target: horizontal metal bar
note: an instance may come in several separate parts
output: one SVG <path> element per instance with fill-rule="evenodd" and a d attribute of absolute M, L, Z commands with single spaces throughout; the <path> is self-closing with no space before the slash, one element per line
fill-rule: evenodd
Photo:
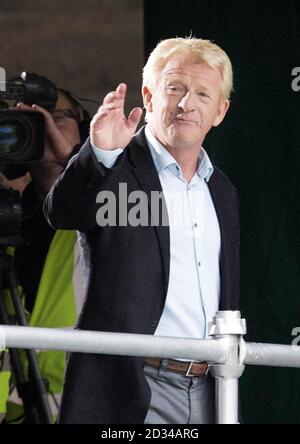
<path fill-rule="evenodd" d="M 229 344 L 227 338 L 217 339 L 192 339 L 163 337 L 148 335 L 116 333 L 97 332 L 77 330 L 56 329 L 14 326 L 0 326 L 0 337 L 4 346 L 14 348 L 24 348 L 40 350 L 61 350 L 88 353 L 155 357 L 174 358 L 222 363 L 225 361 Z"/>
<path fill-rule="evenodd" d="M 89 353 L 158 357 L 172 358 L 176 357 L 181 359 L 205 361 L 216 363 L 224 363 L 227 357 L 228 345 L 228 338 L 214 339 L 192 339 L 163 337 L 147 335 L 99 332 L 75 330 L 11 326 L 0 326 L 0 341 L 6 347 L 35 349 L 42 350 L 60 350 Z M 287 345 L 255 343 L 245 343 L 246 354 L 243 363 L 249 365 L 288 367 L 295 367 L 300 368 L 300 347 Z"/>
<path fill-rule="evenodd" d="M 295 367 L 300 368 L 300 347 L 293 345 L 267 344 L 265 343 L 245 343 L 246 349 L 246 356 L 243 363 L 250 365 L 272 366 L 279 367 Z"/>

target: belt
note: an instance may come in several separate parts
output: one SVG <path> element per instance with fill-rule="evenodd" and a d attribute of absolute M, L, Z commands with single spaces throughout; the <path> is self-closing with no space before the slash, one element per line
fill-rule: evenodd
<path fill-rule="evenodd" d="M 159 358 L 145 358 L 143 363 L 147 366 L 154 368 L 163 368 L 163 369 L 190 377 L 197 377 L 206 376 L 209 370 L 209 366 L 207 362 L 201 362 L 189 361 L 187 362 L 170 359 L 166 359 L 167 363 L 166 365 L 162 366 L 163 359 Z"/>

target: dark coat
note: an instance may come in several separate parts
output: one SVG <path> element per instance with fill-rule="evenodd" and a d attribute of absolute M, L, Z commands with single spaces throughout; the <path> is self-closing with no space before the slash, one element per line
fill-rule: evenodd
<path fill-rule="evenodd" d="M 107 169 L 97 161 L 88 141 L 71 161 L 64 173 L 57 181 L 46 199 L 44 207 L 46 216 L 53 227 L 61 229 L 75 229 L 84 233 L 89 250 L 87 257 L 89 269 L 88 297 L 78 322 L 78 328 L 89 330 L 153 335 L 163 312 L 168 286 L 170 257 L 169 227 L 165 226 L 134 227 L 130 226 L 100 227 L 96 225 L 96 214 L 100 204 L 95 203 L 98 191 L 109 190 L 118 195 L 119 183 L 127 183 L 128 191 L 143 190 L 150 197 L 150 191 L 162 191 L 160 181 L 142 130 L 132 140 L 113 168 Z M 59 423 L 81 423 L 112 424 L 143 423 L 150 401 L 150 390 L 143 375 L 143 358 L 72 353 L 69 358 Z M 221 232 L 221 297 L 220 310 L 237 310 L 239 297 L 239 231 L 238 202 L 235 188 L 216 167 L 208 185 L 216 210 Z"/>

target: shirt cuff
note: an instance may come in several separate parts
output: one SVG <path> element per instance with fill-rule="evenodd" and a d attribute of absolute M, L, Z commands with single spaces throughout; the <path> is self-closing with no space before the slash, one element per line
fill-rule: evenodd
<path fill-rule="evenodd" d="M 95 145 L 91 143 L 92 148 L 95 155 L 98 161 L 102 163 L 106 168 L 112 168 L 115 164 L 120 154 L 122 154 L 123 150 L 123 149 L 119 148 L 114 150 L 104 150 L 95 146 Z"/>

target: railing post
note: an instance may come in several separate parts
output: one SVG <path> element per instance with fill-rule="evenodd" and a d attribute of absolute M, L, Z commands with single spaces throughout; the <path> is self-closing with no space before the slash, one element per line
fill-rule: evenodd
<path fill-rule="evenodd" d="M 6 347 L 6 338 L 5 331 L 0 324 L 0 352 L 5 351 Z"/>
<path fill-rule="evenodd" d="M 228 354 L 224 363 L 211 365 L 210 369 L 212 375 L 215 379 L 216 389 L 216 422 L 219 424 L 238 424 L 238 381 L 244 370 L 243 360 L 245 353 L 245 348 L 242 336 L 246 333 L 246 323 L 244 319 L 241 319 L 241 315 L 239 311 L 221 311 L 216 314 L 213 321 L 210 325 L 210 335 L 216 338 L 228 338 Z"/>

